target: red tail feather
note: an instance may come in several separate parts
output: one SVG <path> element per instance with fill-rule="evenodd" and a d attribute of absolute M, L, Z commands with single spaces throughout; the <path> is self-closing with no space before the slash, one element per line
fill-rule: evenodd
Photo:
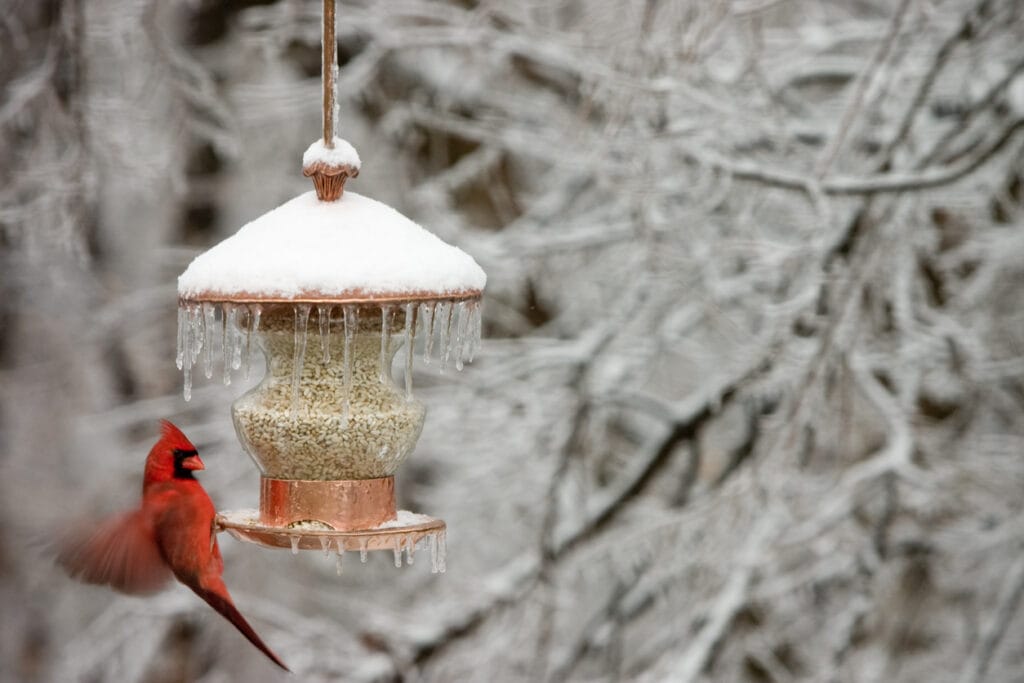
<path fill-rule="evenodd" d="M 226 593 L 226 587 L 223 587 L 224 594 L 217 590 L 206 590 L 199 588 L 192 588 L 196 593 L 214 609 L 221 614 L 237 628 L 251 643 L 261 651 L 277 665 L 284 670 L 290 672 L 290 670 L 283 662 L 262 640 L 234 605 L 230 598 Z"/>

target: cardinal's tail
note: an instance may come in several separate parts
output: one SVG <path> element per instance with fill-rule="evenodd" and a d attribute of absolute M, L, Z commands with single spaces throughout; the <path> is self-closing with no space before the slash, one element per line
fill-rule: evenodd
<path fill-rule="evenodd" d="M 276 654 L 267 646 L 234 605 L 222 581 L 220 587 L 206 588 L 193 588 L 194 592 L 228 620 L 256 647 L 281 668 L 289 672 L 291 671 Z"/>

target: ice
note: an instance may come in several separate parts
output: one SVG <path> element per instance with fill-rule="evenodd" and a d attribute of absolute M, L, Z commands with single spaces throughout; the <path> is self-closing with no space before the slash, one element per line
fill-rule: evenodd
<path fill-rule="evenodd" d="M 392 316 L 392 306 L 388 305 L 383 305 L 381 309 L 382 324 L 381 329 L 381 343 L 379 373 L 379 378 L 380 382 L 385 384 L 389 382 L 390 378 L 390 357 L 389 353 L 390 341 L 390 331 Z"/>
<path fill-rule="evenodd" d="M 405 384 L 406 400 L 411 401 L 413 397 L 413 367 L 414 353 L 415 331 L 415 316 L 416 305 L 408 302 L 405 306 L 405 335 L 406 353 Z"/>
<path fill-rule="evenodd" d="M 322 351 L 322 363 L 327 364 L 330 360 L 330 321 L 331 305 L 319 304 L 317 308 L 319 327 L 321 351 Z"/>
<path fill-rule="evenodd" d="M 186 352 L 183 361 L 184 366 L 183 371 L 183 398 L 186 402 L 191 400 L 192 384 L 192 359 L 190 354 Z"/>
<path fill-rule="evenodd" d="M 216 307 L 211 303 L 202 303 L 204 347 L 203 348 L 203 364 L 204 374 L 207 379 L 212 378 L 213 368 L 213 332 L 216 321 Z"/>
<path fill-rule="evenodd" d="M 360 558 L 360 563 L 366 563 L 367 559 L 368 547 L 366 538 L 360 538 L 359 542 L 360 546 L 359 548 Z"/>
<path fill-rule="evenodd" d="M 410 535 L 405 537 L 406 565 L 413 565 L 414 563 L 415 542 L 412 536 Z"/>
<path fill-rule="evenodd" d="M 470 307 L 471 318 L 469 325 L 469 338 L 466 350 L 466 361 L 472 362 L 479 347 L 481 339 L 482 329 L 482 315 L 481 304 L 477 301 L 472 301 Z"/>
<path fill-rule="evenodd" d="M 438 538 L 436 533 L 429 535 L 429 547 L 431 558 L 431 573 L 439 573 L 438 556 Z"/>
<path fill-rule="evenodd" d="M 192 366 L 195 366 L 202 348 L 204 339 L 203 330 L 203 320 L 202 309 L 199 304 L 194 304 L 190 306 L 190 311 L 189 315 L 190 319 L 190 334 L 191 344 L 190 353 Z"/>
<path fill-rule="evenodd" d="M 229 323 L 231 330 L 232 345 L 231 348 L 231 366 L 232 370 L 238 370 L 241 366 L 242 345 L 243 341 L 239 324 L 239 306 L 229 305 Z"/>
<path fill-rule="evenodd" d="M 259 328 L 262 312 L 262 307 L 258 304 L 249 305 L 249 314 L 246 329 L 246 335 L 244 359 L 244 377 L 247 381 L 250 375 L 252 352 L 252 341 Z"/>
<path fill-rule="evenodd" d="M 398 568 L 402 567 L 402 537 L 397 535 L 394 545 L 393 550 L 395 567 Z"/>
<path fill-rule="evenodd" d="M 183 367 L 184 349 L 184 342 L 186 321 L 187 311 L 180 306 L 177 311 L 177 329 L 176 352 L 176 367 L 181 371 Z"/>
<path fill-rule="evenodd" d="M 451 330 L 453 307 L 452 302 L 442 302 L 438 304 L 439 309 L 437 322 L 440 324 L 440 346 L 439 350 L 440 360 L 440 368 L 443 372 L 447 367 L 450 353 L 451 335 Z"/>
<path fill-rule="evenodd" d="M 342 576 L 343 570 L 343 563 L 344 555 L 343 551 L 339 551 L 336 561 L 336 572 L 337 576 Z"/>
<path fill-rule="evenodd" d="M 234 352 L 234 317 L 235 311 L 234 306 L 225 303 L 222 307 L 222 338 L 221 342 L 223 366 L 223 382 L 225 386 L 230 385 L 231 381 L 231 364 L 233 360 Z"/>
<path fill-rule="evenodd" d="M 434 330 L 434 323 L 435 303 L 425 303 L 421 304 L 420 311 L 422 319 L 422 327 L 424 338 L 424 362 L 429 364 L 432 351 Z"/>
<path fill-rule="evenodd" d="M 290 535 L 291 550 L 293 555 L 297 555 L 299 551 L 299 545 L 301 536 L 297 535 Z"/>
<path fill-rule="evenodd" d="M 465 341 L 467 334 L 468 317 L 467 302 L 459 302 L 456 306 L 457 319 L 453 353 L 455 359 L 456 369 L 460 372 L 463 368 L 463 350 Z"/>
<path fill-rule="evenodd" d="M 439 367 L 444 372 L 452 362 L 458 371 L 475 358 L 481 343 L 482 314 L 479 300 L 459 301 L 442 301 L 382 305 L 379 378 L 384 384 L 391 380 L 390 354 L 393 328 L 400 310 L 404 316 L 405 370 L 405 398 L 412 401 L 415 349 L 417 336 L 423 336 L 423 362 L 430 363 L 432 355 L 439 360 Z M 194 373 L 200 362 L 207 378 L 213 375 L 214 326 L 219 324 L 220 347 L 223 355 L 223 383 L 231 384 L 233 371 L 242 370 L 245 378 L 249 379 L 255 342 L 261 323 L 262 309 L 260 305 L 215 304 L 204 302 L 179 306 L 175 360 L 177 367 L 183 372 L 185 401 L 190 400 Z M 295 304 L 295 338 L 291 411 L 301 410 L 301 379 L 308 342 L 308 324 L 313 305 Z M 358 324 L 358 305 L 347 304 L 342 307 L 344 335 L 343 386 L 342 428 L 346 427 L 350 408 L 348 397 L 352 380 L 351 354 Z M 322 361 L 330 363 L 332 304 L 316 304 Z"/>
<path fill-rule="evenodd" d="M 199 322 L 201 318 L 201 313 L 197 305 L 190 305 L 185 308 L 185 313 L 181 323 L 182 328 L 181 333 L 183 347 L 182 352 L 182 366 L 184 383 L 183 396 L 185 401 L 190 401 L 192 390 L 192 370 L 196 361 L 201 340 L 199 333 Z"/>
<path fill-rule="evenodd" d="M 300 391 L 307 337 L 307 326 L 311 306 L 307 304 L 296 304 L 295 311 L 294 346 L 292 387 L 292 391 L 290 411 L 292 416 L 297 416 L 300 406 Z"/>
<path fill-rule="evenodd" d="M 350 409 L 350 397 L 352 386 L 352 365 L 351 350 L 358 321 L 357 306 L 347 304 L 344 308 L 344 318 L 343 323 L 344 327 L 343 360 L 343 382 L 344 402 L 342 408 L 342 427 L 346 428 Z"/>
<path fill-rule="evenodd" d="M 438 573 L 446 573 L 446 531 L 442 530 L 437 533 L 438 561 Z"/>
<path fill-rule="evenodd" d="M 319 538 L 322 550 L 324 551 L 325 556 L 329 556 L 331 553 L 330 541 L 329 537 L 325 536 L 320 536 Z"/>

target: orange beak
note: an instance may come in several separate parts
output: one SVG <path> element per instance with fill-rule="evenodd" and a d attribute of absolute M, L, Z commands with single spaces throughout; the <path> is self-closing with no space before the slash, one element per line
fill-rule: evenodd
<path fill-rule="evenodd" d="M 188 470 L 201 470 L 205 469 L 204 464 L 197 454 L 184 458 L 181 462 L 181 467 Z"/>

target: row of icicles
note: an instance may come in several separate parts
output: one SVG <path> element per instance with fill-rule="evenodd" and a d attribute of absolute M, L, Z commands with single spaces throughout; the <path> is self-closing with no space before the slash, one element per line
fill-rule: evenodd
<path fill-rule="evenodd" d="M 412 369 L 416 339 L 423 339 L 423 359 L 428 365 L 435 355 L 442 372 L 453 362 L 460 371 L 465 362 L 471 362 L 479 348 L 481 336 L 481 318 L 480 301 L 459 301 L 444 301 L 380 305 L 381 335 L 380 380 L 388 383 L 391 371 L 388 350 L 396 314 L 404 314 L 405 386 L 407 398 L 412 399 Z M 259 331 L 263 308 L 260 304 L 204 303 L 184 303 L 178 310 L 176 365 L 184 374 L 184 400 L 191 400 L 192 372 L 201 356 L 203 373 L 208 379 L 213 377 L 214 337 L 220 340 L 224 385 L 230 385 L 233 371 L 241 370 L 244 378 L 249 378 L 254 335 Z M 344 340 L 344 382 L 347 396 L 351 374 L 350 350 L 358 324 L 360 305 L 352 304 L 341 305 L 317 304 L 320 344 L 323 362 L 329 362 L 332 327 L 331 319 L 335 308 L 342 308 L 340 325 Z M 294 304 L 295 320 L 294 332 L 295 336 L 292 385 L 296 403 L 307 343 L 308 320 L 314 304 Z"/>
<path fill-rule="evenodd" d="M 402 557 L 404 551 L 406 565 L 414 565 L 416 546 L 425 541 L 429 549 L 431 562 L 431 573 L 446 573 L 446 543 L 445 532 L 441 531 L 430 535 L 420 541 L 414 540 L 411 534 L 406 536 L 396 536 L 392 547 L 395 568 L 401 568 L 403 564 Z M 338 540 L 336 555 L 336 571 L 339 577 L 342 573 L 345 550 L 342 540 Z M 326 557 L 332 554 L 331 540 L 325 536 L 320 536 L 320 545 Z M 292 554 L 298 555 L 301 535 L 292 535 L 291 540 L 291 546 Z M 365 544 L 359 549 L 360 561 L 366 564 L 368 552 L 368 548 Z"/>

